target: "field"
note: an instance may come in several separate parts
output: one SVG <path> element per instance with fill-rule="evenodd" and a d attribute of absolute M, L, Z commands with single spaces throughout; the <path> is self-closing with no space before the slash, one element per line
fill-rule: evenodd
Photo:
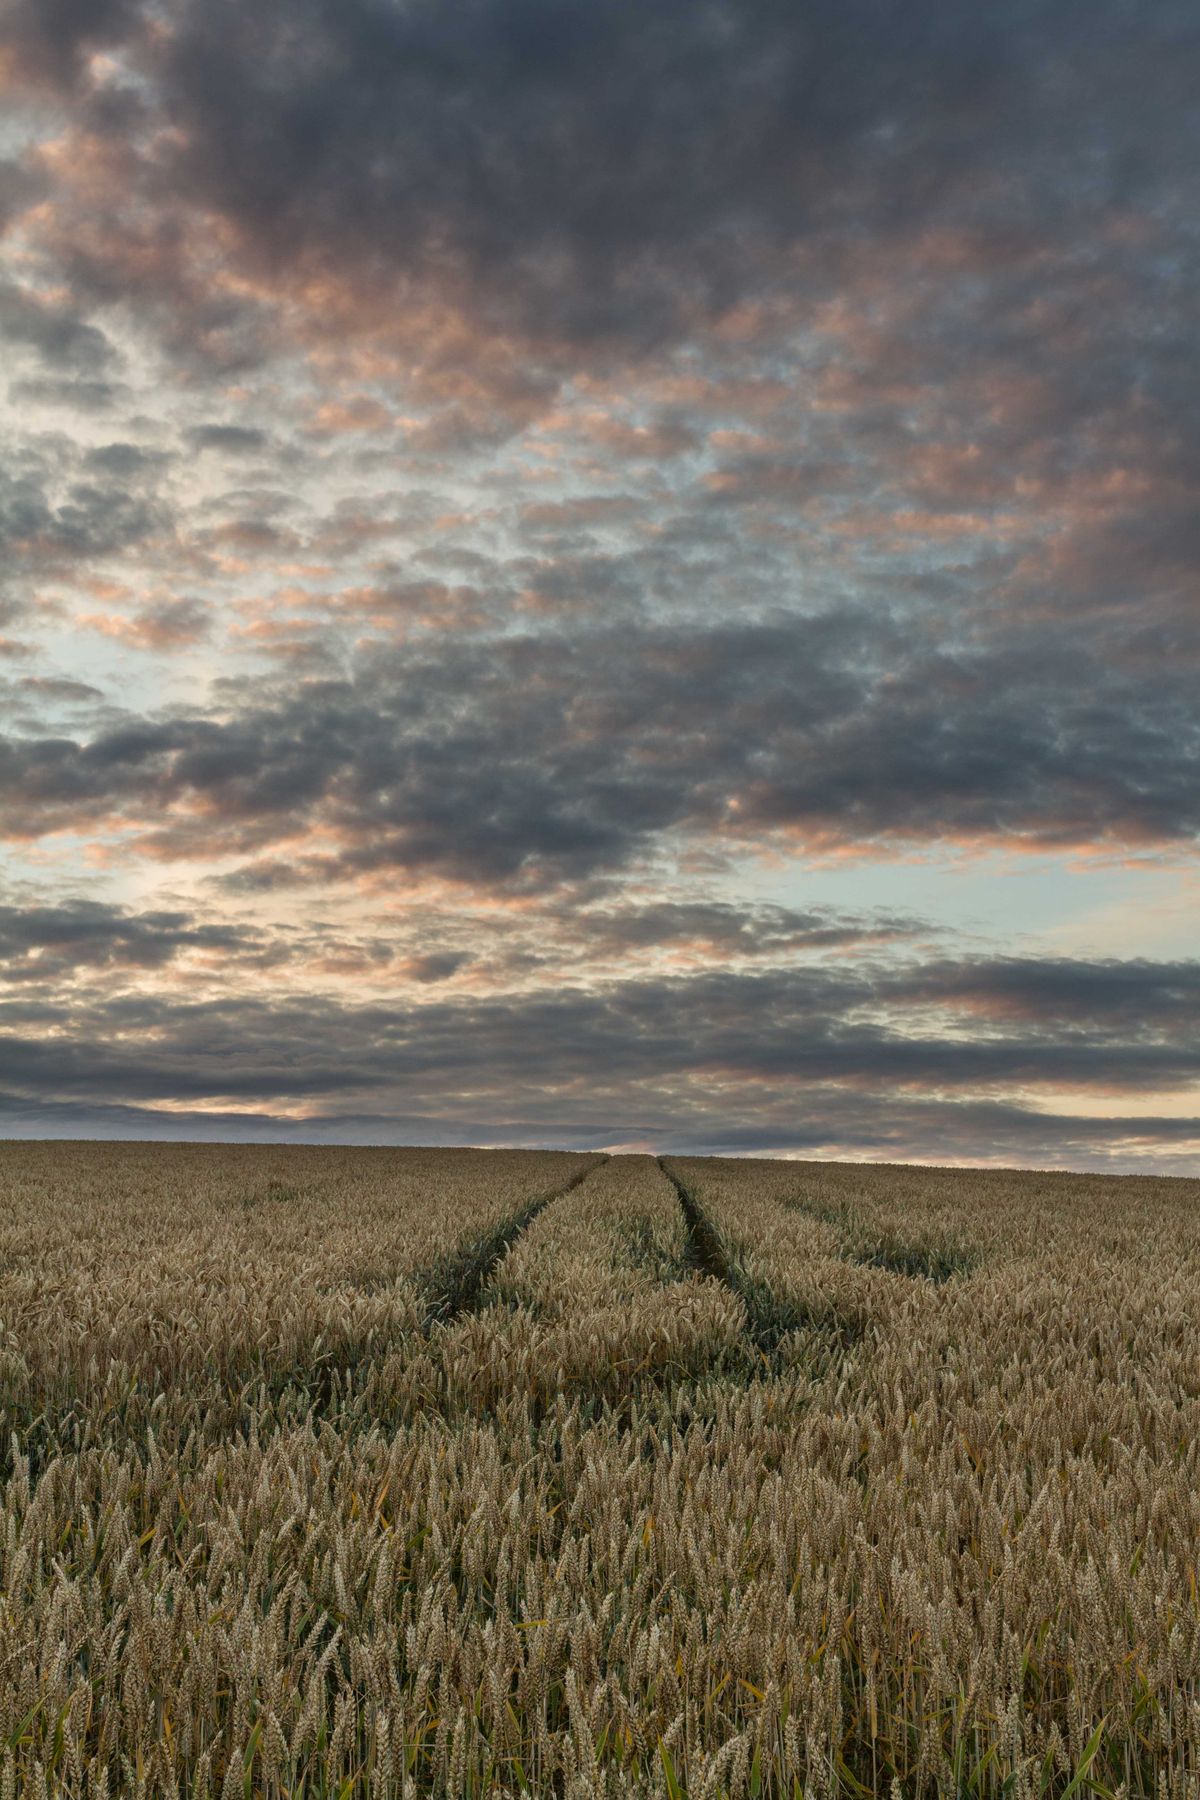
<path fill-rule="evenodd" d="M 518 1152 L 15 1144 L 0 1146 L 0 1402 L 5 1481 L 0 1522 L 0 1795 L 150 1796 L 657 1795 L 669 1796 L 1200 1795 L 1200 1182 L 909 1168 Z"/>

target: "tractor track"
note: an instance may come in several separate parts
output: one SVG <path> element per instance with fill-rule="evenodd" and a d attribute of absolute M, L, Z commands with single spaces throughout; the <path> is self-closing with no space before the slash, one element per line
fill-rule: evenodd
<path fill-rule="evenodd" d="M 541 1212 L 582 1184 L 588 1177 L 611 1159 L 606 1155 L 587 1163 L 559 1187 L 532 1200 L 485 1235 L 459 1246 L 425 1274 L 424 1280 L 429 1296 L 426 1323 L 427 1332 L 440 1325 L 448 1325 L 464 1315 L 478 1310 L 485 1290 L 502 1257 Z"/>
<path fill-rule="evenodd" d="M 688 1187 L 664 1157 L 657 1158 L 660 1167 L 675 1188 L 686 1223 L 690 1263 L 699 1273 L 723 1283 L 743 1304 L 747 1334 L 756 1351 L 769 1362 L 777 1359 L 783 1340 L 795 1331 L 814 1331 L 834 1344 L 846 1349 L 862 1336 L 862 1322 L 842 1316 L 835 1307 L 817 1308 L 775 1294 L 765 1282 L 749 1277 L 728 1254 L 719 1236 Z"/>

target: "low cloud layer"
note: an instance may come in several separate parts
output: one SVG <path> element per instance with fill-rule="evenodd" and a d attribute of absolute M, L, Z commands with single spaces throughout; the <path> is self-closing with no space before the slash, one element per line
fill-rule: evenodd
<path fill-rule="evenodd" d="M 177 914 L 136 915 L 83 904 L 0 915 L 0 1010 L 7 1033 L 0 1049 L 0 1105 L 12 1130 L 34 1129 L 43 1095 L 55 1095 L 53 1121 L 103 1133 L 136 1119 L 149 1132 L 205 1133 L 221 1122 L 240 1135 L 394 1138 L 408 1129 L 454 1141 L 663 1142 L 692 1147 L 860 1152 L 939 1160 L 972 1155 L 1136 1167 L 1152 1149 L 1158 1166 L 1184 1165 L 1194 1146 L 1194 1119 L 1156 1115 L 1146 1097 L 1188 1095 L 1200 1075 L 1194 1020 L 1200 1003 L 1200 964 L 971 957 L 949 960 L 918 950 L 911 921 L 735 916 L 726 908 L 599 909 L 588 940 L 598 961 L 604 918 L 621 949 L 688 943 L 697 960 L 682 972 L 631 963 L 587 984 L 568 977 L 549 989 L 531 957 L 520 986 L 512 962 L 434 952 L 389 962 L 378 945 L 359 944 L 359 972 L 394 999 L 313 996 L 320 973 L 352 974 L 351 945 L 331 972 L 326 938 L 215 930 Z M 148 994 L 140 973 L 175 968 L 169 985 Z M 849 946 L 859 953 L 814 963 L 813 952 Z M 1118 1093 L 1138 1103 L 1127 1116 L 1110 1102 Z M 910 949 L 900 964 L 890 950 L 906 940 Z"/>

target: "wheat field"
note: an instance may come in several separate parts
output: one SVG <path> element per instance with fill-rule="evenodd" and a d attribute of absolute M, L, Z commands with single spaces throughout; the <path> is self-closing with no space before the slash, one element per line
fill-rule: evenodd
<path fill-rule="evenodd" d="M 5 1482 L 0 1527 L 0 1800 L 18 1796 L 668 1796 L 1200 1796 L 1200 1306 L 1200 1183 L 1165 1179 L 505 1151 L 13 1144 L 0 1147 L 0 1399 Z"/>

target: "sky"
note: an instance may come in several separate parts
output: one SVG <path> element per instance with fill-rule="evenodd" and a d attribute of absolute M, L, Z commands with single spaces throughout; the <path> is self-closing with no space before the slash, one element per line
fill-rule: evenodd
<path fill-rule="evenodd" d="M 0 44 L 0 1134 L 533 1144 L 1200 1173 L 1200 361 L 1197 357 L 1200 12 L 1180 0 L 254 0 L 8 0 Z"/>

